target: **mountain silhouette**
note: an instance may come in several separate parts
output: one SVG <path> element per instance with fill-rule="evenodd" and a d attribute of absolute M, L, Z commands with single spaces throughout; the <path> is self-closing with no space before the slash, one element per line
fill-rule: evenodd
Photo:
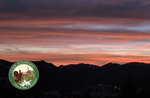
<path fill-rule="evenodd" d="M 116 85 L 120 87 L 125 84 L 125 81 L 129 78 L 127 77 L 132 76 L 135 81 L 138 88 L 142 88 L 147 90 L 150 91 L 150 64 L 135 62 L 127 63 L 125 64 L 109 63 L 102 66 L 80 63 L 81 64 L 76 64 L 62 65 L 58 67 L 51 63 L 48 63 L 42 60 L 40 61 L 32 61 L 37 67 L 39 71 L 40 77 L 39 75 L 39 80 L 35 86 L 29 90 L 27 91 L 22 91 L 18 90 L 11 85 L 8 78 L 8 73 L 11 66 L 14 62 L 10 62 L 5 60 L 0 60 L 0 85 L 1 95 L 8 97 L 2 94 L 5 94 L 12 95 L 12 96 L 16 94 L 19 98 L 21 96 L 17 95 L 18 91 L 21 94 L 25 95 L 26 94 L 30 96 L 30 94 L 29 93 L 37 95 L 40 94 L 45 91 L 53 91 L 57 90 L 61 92 L 65 92 L 80 88 L 101 84 L 106 85 L 112 85 L 112 86 Z"/>

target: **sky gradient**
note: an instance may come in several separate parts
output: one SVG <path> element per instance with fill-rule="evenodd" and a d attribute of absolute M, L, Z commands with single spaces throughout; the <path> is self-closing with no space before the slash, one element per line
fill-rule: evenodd
<path fill-rule="evenodd" d="M 58 66 L 61 65 L 81 63 L 95 64 L 100 66 L 106 63 L 111 62 L 121 63 L 132 62 L 141 62 L 150 63 L 150 0 L 128 0 L 124 1 L 120 0 L 112 0 L 114 1 L 106 0 L 46 0 L 1 0 L 0 3 L 0 58 L 3 59 L 12 61 L 25 60 L 44 60 L 53 63 Z"/>

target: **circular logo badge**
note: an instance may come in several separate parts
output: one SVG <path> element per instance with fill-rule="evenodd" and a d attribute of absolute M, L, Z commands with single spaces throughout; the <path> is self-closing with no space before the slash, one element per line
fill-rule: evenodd
<path fill-rule="evenodd" d="M 9 71 L 9 79 L 12 85 L 17 88 L 21 90 L 26 90 L 32 88 L 37 82 L 39 77 L 39 73 L 37 68 L 36 65 L 29 61 L 23 60 L 21 61 L 19 61 L 13 64 Z"/>

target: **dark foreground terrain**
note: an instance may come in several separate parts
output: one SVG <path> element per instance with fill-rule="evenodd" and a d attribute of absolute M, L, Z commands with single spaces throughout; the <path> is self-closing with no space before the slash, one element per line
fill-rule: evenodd
<path fill-rule="evenodd" d="M 150 95 L 150 64 L 141 63 L 135 62 L 124 64 L 122 65 L 114 63 L 109 63 L 101 67 L 94 65 L 86 64 L 82 64 L 84 63 L 73 65 L 74 64 L 62 66 L 57 67 L 54 65 L 50 63 L 48 63 L 44 61 L 33 61 L 37 66 L 39 70 L 40 76 L 38 83 L 31 89 L 26 91 L 24 91 L 18 90 L 11 85 L 8 78 L 8 73 L 9 69 L 13 63 L 13 62 L 6 61 L 4 60 L 0 60 L 0 98 L 11 98 L 9 97 L 18 98 L 150 98 L 149 93 Z"/>

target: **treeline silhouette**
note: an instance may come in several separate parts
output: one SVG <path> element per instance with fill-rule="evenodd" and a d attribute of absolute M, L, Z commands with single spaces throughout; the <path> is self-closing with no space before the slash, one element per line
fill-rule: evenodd
<path fill-rule="evenodd" d="M 33 63 L 35 63 L 39 70 L 39 74 L 40 74 L 38 83 L 32 88 L 30 90 L 24 91 L 19 90 L 13 87 L 10 83 L 8 77 L 8 72 L 13 62 L 6 61 L 4 60 L 0 60 L 0 98 L 14 97 L 15 98 L 30 98 L 28 97 L 35 98 L 149 98 L 150 88 L 150 64 L 135 62 L 120 65 L 120 64 L 113 63 L 109 63 L 104 65 L 100 67 L 96 65 L 86 64 L 81 63 L 79 64 L 62 65 L 58 67 L 57 67 L 51 63 L 48 63 L 42 60 L 40 61 L 33 61 Z"/>

